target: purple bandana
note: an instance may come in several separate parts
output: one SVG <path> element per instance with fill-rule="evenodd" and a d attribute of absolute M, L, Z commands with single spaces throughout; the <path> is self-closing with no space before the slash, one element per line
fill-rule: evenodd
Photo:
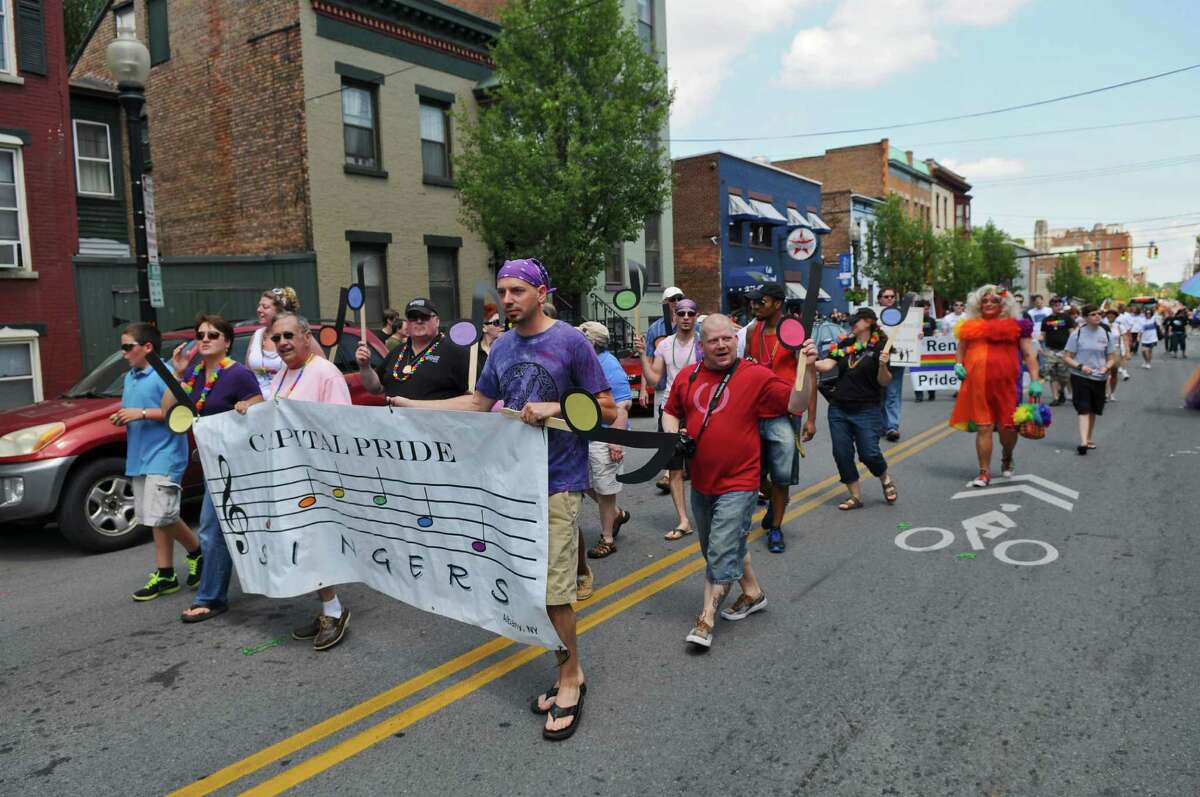
<path fill-rule="evenodd" d="M 516 278 L 526 282 L 534 287 L 546 286 L 549 292 L 556 290 L 550 287 L 550 279 L 547 271 L 541 263 L 536 258 L 525 258 L 527 259 L 509 260 L 504 262 L 497 275 L 497 279 L 508 278 Z"/>

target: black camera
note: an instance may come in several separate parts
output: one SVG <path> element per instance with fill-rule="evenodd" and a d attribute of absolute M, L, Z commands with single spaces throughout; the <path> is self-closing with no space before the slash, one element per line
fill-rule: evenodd
<path fill-rule="evenodd" d="M 685 431 L 679 433 L 679 437 L 676 443 L 676 454 L 686 459 L 690 459 L 695 455 L 697 447 L 697 443 L 695 439 L 691 438 Z"/>

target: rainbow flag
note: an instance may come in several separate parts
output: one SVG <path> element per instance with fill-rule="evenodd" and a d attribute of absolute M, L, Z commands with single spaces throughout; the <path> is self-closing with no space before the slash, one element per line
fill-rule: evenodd
<path fill-rule="evenodd" d="M 940 353 L 926 353 L 921 355 L 920 365 L 924 367 L 947 367 L 952 368 L 956 362 L 956 358 L 953 352 L 948 353 L 942 352 Z"/>

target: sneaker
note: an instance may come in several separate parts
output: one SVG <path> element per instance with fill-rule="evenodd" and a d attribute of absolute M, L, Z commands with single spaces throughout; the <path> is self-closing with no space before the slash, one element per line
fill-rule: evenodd
<path fill-rule="evenodd" d="M 785 551 L 785 544 L 782 533 L 781 528 L 770 528 L 767 533 L 767 537 L 768 551 L 772 553 L 781 553 Z"/>
<path fill-rule="evenodd" d="M 1002 459 L 1002 476 L 1008 478 L 1014 476 L 1014 465 L 1012 459 Z"/>
<path fill-rule="evenodd" d="M 743 593 L 735 602 L 732 606 L 724 609 L 720 613 L 722 618 L 731 621 L 735 621 L 743 619 L 751 614 L 766 608 L 767 604 L 765 593 L 761 594 L 758 599 L 753 600 L 749 599 L 747 595 Z"/>
<path fill-rule="evenodd" d="M 889 441 L 894 442 L 899 441 L 901 436 L 898 430 L 894 429 L 889 429 L 886 433 L 886 439 Z"/>
<path fill-rule="evenodd" d="M 577 593 L 576 600 L 581 601 L 586 600 L 593 596 L 594 592 L 594 574 L 589 568 L 584 575 L 577 575 Z"/>
<path fill-rule="evenodd" d="M 194 558 L 190 555 L 186 556 L 186 561 L 188 573 L 186 580 L 186 585 L 190 588 L 197 588 L 200 581 L 203 564 L 203 553 L 198 553 Z"/>
<path fill-rule="evenodd" d="M 320 621 L 321 617 L 317 615 L 310 622 L 302 626 L 293 629 L 291 633 L 292 638 L 298 640 L 306 640 L 315 638 L 320 631 L 321 627 Z"/>
<path fill-rule="evenodd" d="M 986 470 L 981 470 L 975 479 L 969 482 L 967 486 L 971 486 L 981 488 L 989 486 L 990 482 L 990 473 Z"/>
<path fill-rule="evenodd" d="M 1150 363 L 1146 363 L 1141 367 L 1148 370 L 1152 367 Z"/>
<path fill-rule="evenodd" d="M 922 403 L 924 400 L 921 394 L 919 392 L 915 397 L 915 401 L 918 403 Z"/>
<path fill-rule="evenodd" d="M 695 625 L 687 635 L 685 641 L 692 644 L 706 649 L 711 648 L 712 642 L 712 627 L 701 618 L 703 617 L 698 617 Z"/>
<path fill-rule="evenodd" d="M 1124 368 L 1119 368 L 1119 375 L 1123 381 L 1129 381 L 1130 377 L 1128 370 Z"/>
<path fill-rule="evenodd" d="M 340 619 L 324 615 L 318 617 L 319 630 L 313 641 L 313 646 L 315 650 L 321 651 L 329 649 L 340 643 L 343 639 L 350 616 L 350 610 L 343 608 Z"/>
<path fill-rule="evenodd" d="M 173 574 L 169 579 L 163 576 L 156 570 L 151 573 L 145 586 L 131 595 L 132 599 L 140 602 L 149 601 L 161 595 L 171 594 L 179 591 L 180 587 L 177 576 Z"/>

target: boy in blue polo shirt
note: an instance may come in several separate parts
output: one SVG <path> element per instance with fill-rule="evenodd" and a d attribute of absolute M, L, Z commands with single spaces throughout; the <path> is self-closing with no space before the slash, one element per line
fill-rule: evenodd
<path fill-rule="evenodd" d="M 145 323 L 133 323 L 125 329 L 121 338 L 121 351 L 131 370 L 125 375 L 121 409 L 109 418 L 113 424 L 127 428 L 126 474 L 132 480 L 137 521 L 152 527 L 157 566 L 145 586 L 131 595 L 134 601 L 147 601 L 181 590 L 173 565 L 172 541 L 177 541 L 187 552 L 187 585 L 194 589 L 199 583 L 203 559 L 197 535 L 180 519 L 181 485 L 188 460 L 187 436 L 172 433 L 165 424 L 160 405 L 167 387 L 163 380 L 148 364 L 147 355 L 161 347 L 161 334 L 156 327 Z"/>

